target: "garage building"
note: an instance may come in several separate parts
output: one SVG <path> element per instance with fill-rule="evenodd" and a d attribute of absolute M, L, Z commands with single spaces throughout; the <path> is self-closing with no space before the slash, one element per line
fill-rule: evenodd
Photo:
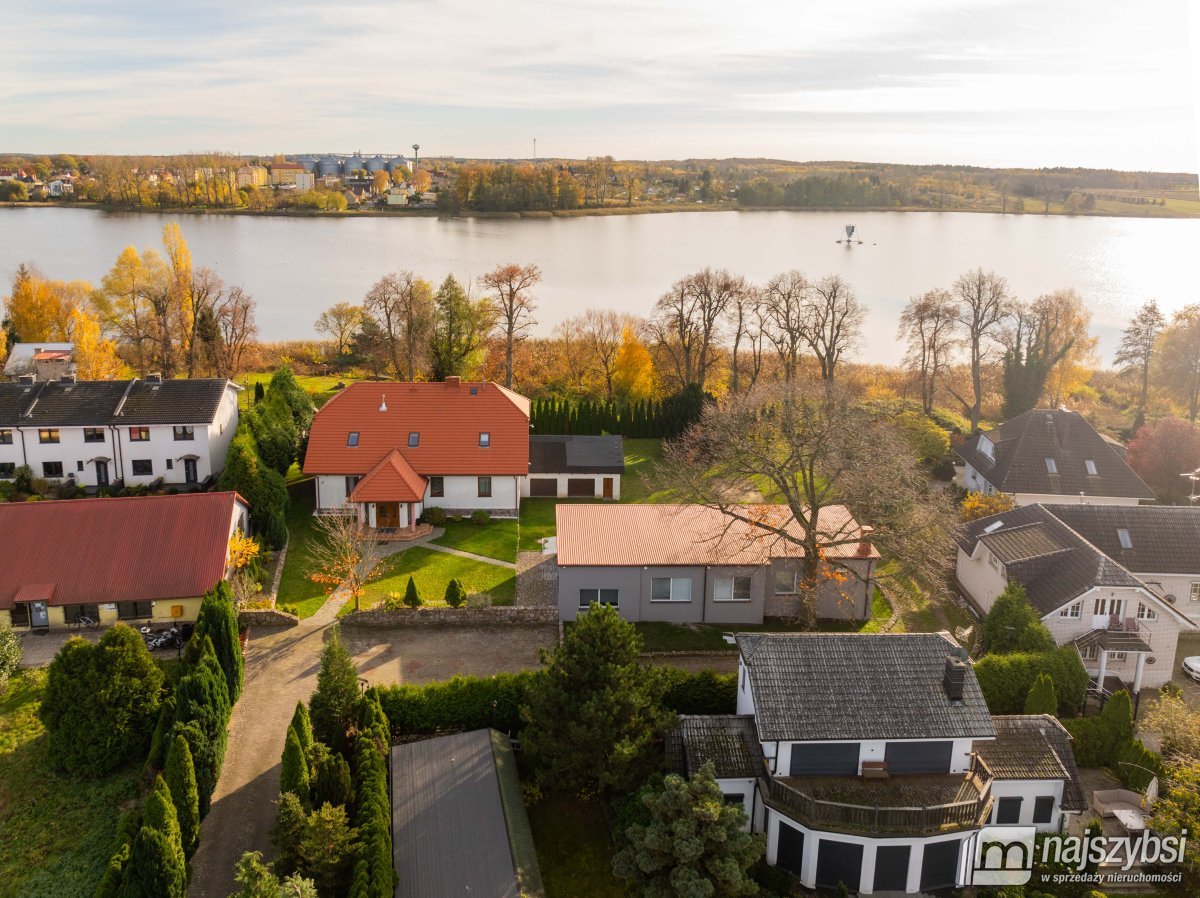
<path fill-rule="evenodd" d="M 623 438 L 617 435 L 537 435 L 530 437 L 529 475 L 524 484 L 523 497 L 596 498 L 615 501 L 620 499 L 620 481 L 624 471 Z"/>

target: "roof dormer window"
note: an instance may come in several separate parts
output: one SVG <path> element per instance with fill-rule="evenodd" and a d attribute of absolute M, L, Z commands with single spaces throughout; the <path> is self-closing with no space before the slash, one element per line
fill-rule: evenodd
<path fill-rule="evenodd" d="M 1048 474 L 1057 474 L 1057 467 L 1055 459 L 1051 458 L 1044 458 L 1046 469 Z"/>
<path fill-rule="evenodd" d="M 349 447 L 357 447 L 359 443 L 359 432 L 348 432 L 346 445 Z"/>
<path fill-rule="evenodd" d="M 1098 472 L 1094 460 L 1088 458 L 1085 462 L 1086 473 L 1090 476 L 1097 476 Z"/>
<path fill-rule="evenodd" d="M 1130 533 L 1128 529 L 1121 528 L 1117 530 L 1118 537 L 1121 548 L 1126 549 L 1132 549 L 1132 542 Z"/>
<path fill-rule="evenodd" d="M 986 457 L 994 461 L 994 449 L 993 444 L 988 437 L 981 435 L 978 444 L 979 451 Z"/>

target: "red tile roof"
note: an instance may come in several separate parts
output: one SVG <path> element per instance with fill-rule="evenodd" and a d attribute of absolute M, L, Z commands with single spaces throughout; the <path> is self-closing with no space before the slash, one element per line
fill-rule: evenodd
<path fill-rule="evenodd" d="M 529 400 L 494 383 L 446 383 L 359 382 L 348 386 L 325 404 L 313 419 L 304 465 L 305 473 L 350 475 L 370 472 L 391 450 L 396 449 L 419 475 L 528 475 L 529 458 Z M 479 447 L 479 433 L 490 433 L 490 447 Z M 411 432 L 419 433 L 419 445 L 411 448 L 407 441 Z M 348 446 L 348 434 L 358 433 L 358 446 Z"/>
<path fill-rule="evenodd" d="M 804 547 L 762 527 L 734 519 L 715 508 L 698 505 L 660 504 L 559 504 L 556 509 L 558 565 L 599 566 L 684 565 L 760 565 L 774 558 L 802 558 Z M 865 533 L 845 506 L 829 506 L 821 510 L 819 525 L 829 541 L 853 539 L 828 548 L 826 555 L 841 558 L 880 558 L 878 551 L 868 543 L 857 542 Z M 763 522 L 801 538 L 803 530 L 786 505 L 753 505 L 742 507 L 750 514 L 760 515 Z"/>
<path fill-rule="evenodd" d="M 241 501 L 235 492 L 204 493 L 122 498 L 104 498 L 0 504 L 0 608 L 11 608 L 15 600 L 47 600 L 52 606 L 181 598 L 202 595 L 224 577 L 230 532 L 236 502 Z"/>
<path fill-rule="evenodd" d="M 427 482 L 425 478 L 416 473 L 398 450 L 392 448 L 379 463 L 358 482 L 348 499 L 352 502 L 377 502 L 381 501 L 400 502 L 416 502 L 423 498 Z"/>

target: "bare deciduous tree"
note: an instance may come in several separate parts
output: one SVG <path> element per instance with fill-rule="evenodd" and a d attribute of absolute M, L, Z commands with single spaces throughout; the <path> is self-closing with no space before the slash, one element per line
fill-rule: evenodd
<path fill-rule="evenodd" d="M 217 376 L 231 378 L 242 372 L 243 359 L 247 346 L 259 334 L 255 319 L 255 300 L 240 287 L 234 287 L 222 298 L 213 314 L 216 327 L 212 363 L 213 368 Z"/>
<path fill-rule="evenodd" d="M 378 537 L 374 530 L 360 522 L 356 512 L 352 510 L 346 513 L 322 514 L 313 519 L 318 538 L 310 543 L 308 550 L 309 579 L 323 586 L 327 593 L 344 592 L 353 600 L 355 610 L 359 610 L 361 596 L 367 584 L 378 577 L 383 558 Z"/>
<path fill-rule="evenodd" d="M 679 501 L 707 505 L 733 520 L 757 525 L 766 538 L 783 540 L 803 546 L 807 615 L 813 617 L 813 591 L 833 570 L 843 576 L 858 576 L 837 550 L 858 544 L 864 535 L 831 507 L 844 504 L 861 524 L 874 526 L 872 540 L 886 556 L 898 559 L 898 575 L 913 578 L 922 588 L 943 594 L 952 553 L 951 535 L 956 519 L 952 501 L 944 491 L 933 489 L 902 434 L 864 409 L 846 390 L 838 385 L 794 382 L 761 385 L 749 393 L 728 398 L 721 406 L 707 406 L 700 421 L 665 448 L 663 460 L 651 472 L 654 488 L 669 490 Z M 740 502 L 747 485 L 765 477 L 789 511 L 782 519 Z"/>
<path fill-rule="evenodd" d="M 948 291 L 936 289 L 909 300 L 901 315 L 898 336 L 908 344 L 904 363 L 918 375 L 922 406 L 926 414 L 932 412 L 936 397 L 937 380 L 949 365 L 950 353 L 958 341 L 954 299 Z"/>
<path fill-rule="evenodd" d="M 809 288 L 808 281 L 800 271 L 792 270 L 771 279 L 764 290 L 763 300 L 769 326 L 767 334 L 778 355 L 785 381 L 789 382 L 794 378 L 805 342 L 805 303 Z"/>
<path fill-rule="evenodd" d="M 513 357 L 514 345 L 523 338 L 527 330 L 536 323 L 532 316 L 535 307 L 531 289 L 542 280 L 538 265 L 522 265 L 510 263 L 501 265 L 479 277 L 479 284 L 492 292 L 488 299 L 497 328 L 505 347 L 505 386 L 511 389 L 513 382 Z"/>
<path fill-rule="evenodd" d="M 395 377 L 409 381 L 415 379 L 421 355 L 428 345 L 432 329 L 434 313 L 433 292 L 431 285 L 423 279 L 415 277 L 412 272 L 406 270 L 386 275 L 373 285 L 364 299 L 363 308 L 379 328 Z"/>
<path fill-rule="evenodd" d="M 834 382 L 837 364 L 847 352 L 854 348 L 861 336 L 861 326 L 866 314 L 865 306 L 855 297 L 849 285 L 838 276 L 832 276 L 823 279 L 814 285 L 807 298 L 806 307 L 805 339 L 818 360 L 823 381 Z"/>
<path fill-rule="evenodd" d="M 983 367 L 988 360 L 994 344 L 998 344 L 1001 327 L 1008 314 L 1009 300 L 1007 280 L 992 272 L 984 272 L 982 267 L 959 276 L 953 286 L 957 317 L 964 334 L 964 340 L 968 348 L 973 395 L 970 402 L 955 394 L 970 416 L 972 431 L 978 431 L 983 397 Z"/>
<path fill-rule="evenodd" d="M 590 364 L 603 380 L 607 399 L 611 401 L 613 397 L 613 379 L 616 369 L 616 363 L 622 340 L 623 322 L 622 316 L 612 310 L 588 309 L 577 319 L 578 338 L 585 350 Z"/>
<path fill-rule="evenodd" d="M 730 361 L 730 389 L 734 394 L 741 391 L 741 352 L 743 344 L 750 350 L 751 360 L 750 382 L 745 386 L 753 387 L 761 367 L 761 350 L 764 338 L 761 291 L 747 285 L 731 296 L 728 313 L 732 336 L 732 347 Z"/>
<path fill-rule="evenodd" d="M 694 383 L 703 391 L 709 371 L 715 362 L 719 326 L 734 297 L 746 289 L 745 280 L 725 270 L 706 269 L 678 280 L 656 303 L 650 326 L 653 337 L 671 358 L 680 390 Z"/>
<path fill-rule="evenodd" d="M 202 345 L 205 341 L 203 331 L 214 319 L 215 311 L 226 295 L 224 281 L 210 268 L 204 267 L 195 271 L 187 281 L 182 294 L 183 305 L 181 313 L 185 361 L 188 378 L 195 377 L 198 365 L 203 361 Z"/>

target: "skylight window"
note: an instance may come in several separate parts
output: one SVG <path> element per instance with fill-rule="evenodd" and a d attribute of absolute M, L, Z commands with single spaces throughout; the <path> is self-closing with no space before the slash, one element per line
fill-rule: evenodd
<path fill-rule="evenodd" d="M 1004 523 L 1002 520 L 998 520 L 986 526 L 982 532 L 985 534 L 991 533 L 1003 527 Z"/>
<path fill-rule="evenodd" d="M 1086 471 L 1089 476 L 1097 476 L 1098 472 L 1094 460 L 1088 458 L 1085 462 Z"/>
<path fill-rule="evenodd" d="M 486 448 L 490 447 L 490 432 L 479 432 L 479 441 L 478 443 L 479 447 Z"/>
<path fill-rule="evenodd" d="M 359 443 L 359 432 L 349 432 L 346 445 L 349 447 L 357 447 Z"/>
<path fill-rule="evenodd" d="M 1048 474 L 1057 474 L 1057 467 L 1055 459 L 1051 458 L 1045 458 L 1045 463 Z"/>
<path fill-rule="evenodd" d="M 1117 533 L 1121 548 L 1126 549 L 1132 549 L 1132 542 L 1129 530 L 1121 528 L 1117 530 Z"/>
<path fill-rule="evenodd" d="M 408 435 L 408 447 L 418 447 L 419 445 L 420 436 L 419 432 L 410 432 Z"/>

